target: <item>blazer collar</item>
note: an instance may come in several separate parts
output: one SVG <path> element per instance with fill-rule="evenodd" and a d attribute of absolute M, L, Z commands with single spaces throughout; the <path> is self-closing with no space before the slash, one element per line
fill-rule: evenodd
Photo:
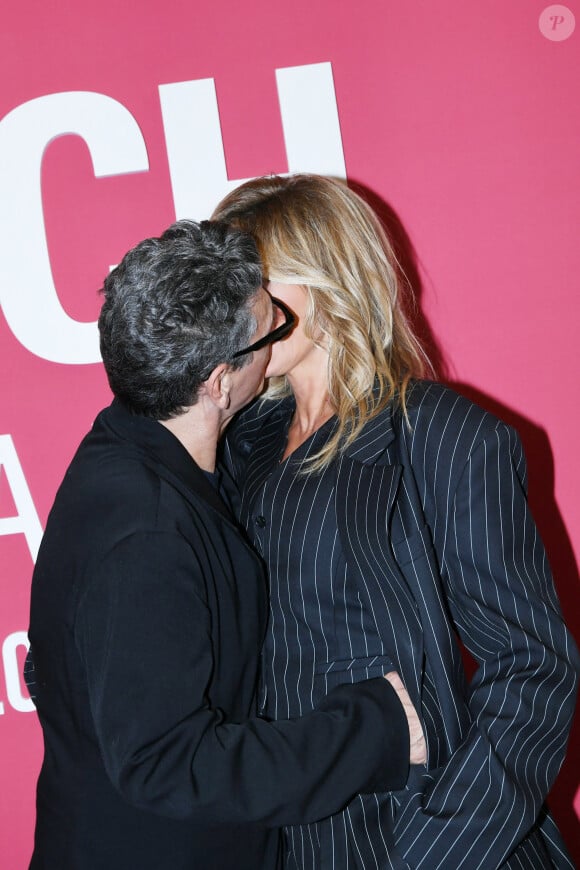
<path fill-rule="evenodd" d="M 182 444 L 167 428 L 155 420 L 131 413 L 118 399 L 114 399 L 111 405 L 99 414 L 95 423 L 96 429 L 100 424 L 112 430 L 117 436 L 131 445 L 153 464 L 158 474 L 182 491 L 185 490 L 202 499 L 226 518 L 232 522 L 231 513 L 202 469 L 198 466 Z"/>
<path fill-rule="evenodd" d="M 387 458 L 383 455 L 396 436 L 393 421 L 392 402 L 389 405 L 367 423 L 355 440 L 345 451 L 344 455 L 363 464 L 379 464 Z"/>
<path fill-rule="evenodd" d="M 342 455 L 364 464 L 378 464 L 395 437 L 395 433 L 393 417 L 393 406 L 390 402 L 377 416 L 367 422 L 353 443 L 349 445 Z M 281 399 L 268 402 L 262 407 L 258 403 L 252 406 L 249 413 L 242 412 L 242 420 L 251 416 L 252 421 L 259 420 L 262 415 L 267 415 L 269 419 L 280 418 L 290 419 L 295 408 L 295 400 L 293 396 L 288 396 Z M 247 452 L 251 449 L 252 439 L 246 441 L 242 435 L 240 447 Z M 254 426 L 250 431 L 255 438 Z"/>

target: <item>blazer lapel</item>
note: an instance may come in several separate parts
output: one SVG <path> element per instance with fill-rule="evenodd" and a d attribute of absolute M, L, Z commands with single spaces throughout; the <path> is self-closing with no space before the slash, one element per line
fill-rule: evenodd
<path fill-rule="evenodd" d="M 423 654 L 422 628 L 415 601 L 404 576 L 400 570 L 390 545 L 390 527 L 393 510 L 400 486 L 402 467 L 391 463 L 388 448 L 394 437 L 391 412 L 389 407 L 367 424 L 361 434 L 340 459 L 337 474 L 336 499 L 337 524 L 346 560 L 358 578 L 361 594 L 374 616 L 385 650 L 401 674 L 414 703 L 420 703 Z"/>
<path fill-rule="evenodd" d="M 358 576 L 361 591 L 374 615 L 383 643 L 400 673 L 415 705 L 422 705 L 423 678 L 427 664 L 435 685 L 438 699 L 449 720 L 445 730 L 447 752 L 434 740 L 428 741 L 430 759 L 437 764 L 460 740 L 468 719 L 463 698 L 464 683 L 460 656 L 453 638 L 437 564 L 414 479 L 410 458 L 404 448 L 402 435 L 396 431 L 390 407 L 370 422 L 338 463 L 336 507 L 339 532 L 346 559 Z"/>

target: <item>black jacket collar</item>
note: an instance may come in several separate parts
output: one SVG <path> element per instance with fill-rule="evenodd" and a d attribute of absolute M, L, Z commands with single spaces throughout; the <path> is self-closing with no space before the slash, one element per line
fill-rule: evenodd
<path fill-rule="evenodd" d="M 119 399 L 114 399 L 111 405 L 100 413 L 95 422 L 95 431 L 100 427 L 111 430 L 115 435 L 140 452 L 143 458 L 155 467 L 156 472 L 182 491 L 184 488 L 203 500 L 226 519 L 233 521 L 229 510 L 206 475 L 176 437 L 158 421 L 139 415 L 131 413 Z"/>

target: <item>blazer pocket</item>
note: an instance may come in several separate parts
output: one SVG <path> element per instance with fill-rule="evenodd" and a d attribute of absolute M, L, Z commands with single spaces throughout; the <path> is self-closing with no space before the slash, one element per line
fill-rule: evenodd
<path fill-rule="evenodd" d="M 320 675 L 325 675 L 331 673 L 352 671 L 356 672 L 363 669 L 376 669 L 380 670 L 386 667 L 385 673 L 394 668 L 392 660 L 388 655 L 381 653 L 380 654 L 359 658 L 353 658 L 319 662 L 315 667 L 315 674 Z"/>
<path fill-rule="evenodd" d="M 365 680 L 383 676 L 390 671 L 397 670 L 390 656 L 381 653 L 374 656 L 320 662 L 315 665 L 314 674 L 314 681 L 319 691 L 325 694 L 335 687 L 348 683 L 356 683 Z"/>

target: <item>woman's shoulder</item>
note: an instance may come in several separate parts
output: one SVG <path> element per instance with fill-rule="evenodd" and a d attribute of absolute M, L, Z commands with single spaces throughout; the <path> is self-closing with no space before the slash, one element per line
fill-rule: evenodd
<path fill-rule="evenodd" d="M 437 491 L 441 486 L 446 491 L 452 491 L 468 463 L 478 458 L 496 456 L 496 464 L 499 456 L 511 455 L 523 479 L 525 478 L 525 462 L 522 444 L 518 434 L 513 428 L 488 411 L 450 387 L 437 382 L 417 381 L 412 384 L 407 399 L 408 423 L 400 411 L 395 414 L 395 431 L 402 454 L 407 457 L 417 477 L 425 481 L 425 486 Z"/>
<path fill-rule="evenodd" d="M 397 446 L 395 455 L 402 464 L 411 468 L 418 487 L 426 515 L 432 517 L 448 511 L 450 495 L 456 491 L 467 467 L 478 467 L 478 474 L 491 473 L 510 456 L 523 483 L 526 475 L 523 449 L 517 432 L 491 413 L 450 387 L 436 382 L 419 381 L 413 383 L 407 398 L 408 423 L 400 410 L 394 416 L 394 427 Z"/>
<path fill-rule="evenodd" d="M 435 381 L 417 380 L 410 383 L 406 398 L 406 404 L 408 419 L 408 426 L 402 418 L 398 424 L 413 433 L 415 437 L 431 437 L 451 439 L 463 436 L 486 438 L 492 432 L 505 425 L 501 420 L 485 409 L 447 385 Z"/>

